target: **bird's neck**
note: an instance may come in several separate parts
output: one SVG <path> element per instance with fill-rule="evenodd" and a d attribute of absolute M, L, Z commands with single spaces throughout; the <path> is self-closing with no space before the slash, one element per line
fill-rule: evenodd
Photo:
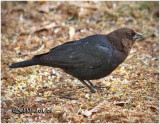
<path fill-rule="evenodd" d="M 122 38 L 121 37 L 117 37 L 117 35 L 113 32 L 107 35 L 106 36 L 107 39 L 113 46 L 114 47 L 119 51 L 127 55 L 128 55 L 130 50 L 126 45 L 125 47 L 122 43 Z"/>

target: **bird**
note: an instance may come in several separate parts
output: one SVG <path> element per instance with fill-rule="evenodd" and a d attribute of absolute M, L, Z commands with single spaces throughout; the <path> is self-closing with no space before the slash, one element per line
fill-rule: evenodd
<path fill-rule="evenodd" d="M 126 59 L 135 41 L 143 38 L 143 35 L 137 32 L 130 28 L 125 27 L 116 30 L 106 35 L 104 34 L 97 34 L 86 37 L 78 40 L 72 41 L 70 41 L 56 47 L 52 48 L 49 52 L 37 55 L 36 55 L 32 58 L 28 60 L 15 63 L 9 66 L 11 68 L 18 68 L 31 66 L 36 65 L 48 66 L 56 68 L 60 68 L 64 70 L 64 72 L 65 72 L 71 75 L 81 81 L 84 85 L 88 87 L 91 92 L 91 93 L 95 93 L 96 91 L 95 92 L 96 85 L 91 82 L 90 80 L 94 80 L 102 78 L 109 75 L 112 72 Z"/>

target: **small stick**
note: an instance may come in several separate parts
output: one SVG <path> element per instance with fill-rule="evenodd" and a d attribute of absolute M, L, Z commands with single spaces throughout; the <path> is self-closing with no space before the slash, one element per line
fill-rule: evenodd
<path fill-rule="evenodd" d="M 42 51 L 42 50 L 44 47 L 44 43 L 42 43 L 41 47 L 38 49 L 34 51 L 30 52 L 20 52 L 20 55 L 32 55 L 37 53 L 41 51 Z"/>

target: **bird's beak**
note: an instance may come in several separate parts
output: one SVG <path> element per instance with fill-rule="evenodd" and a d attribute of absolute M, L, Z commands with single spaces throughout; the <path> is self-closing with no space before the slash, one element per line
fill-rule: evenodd
<path fill-rule="evenodd" d="M 138 40 L 139 41 L 140 41 L 144 38 L 143 35 L 137 32 L 136 32 L 135 36 L 133 38 L 134 41 Z"/>

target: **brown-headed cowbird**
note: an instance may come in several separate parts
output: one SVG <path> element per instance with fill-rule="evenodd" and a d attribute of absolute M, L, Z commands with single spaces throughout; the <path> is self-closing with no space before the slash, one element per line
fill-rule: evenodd
<path fill-rule="evenodd" d="M 77 78 L 93 92 L 95 92 L 94 87 L 95 89 L 95 85 L 90 81 L 88 80 L 92 80 L 102 78 L 108 75 L 114 70 L 125 60 L 128 55 L 131 48 L 135 41 L 135 40 L 143 38 L 142 37 L 142 35 L 136 32 L 129 28 L 122 28 L 112 32 L 107 35 L 98 34 L 94 35 L 78 40 L 65 43 L 52 49 L 47 53 L 42 54 L 34 56 L 33 58 L 29 60 L 16 63 L 11 65 L 10 68 L 14 68 L 25 67 L 35 65 L 41 65 L 55 67 L 63 69 L 65 72 Z M 87 81 L 88 83 L 85 82 Z"/>

